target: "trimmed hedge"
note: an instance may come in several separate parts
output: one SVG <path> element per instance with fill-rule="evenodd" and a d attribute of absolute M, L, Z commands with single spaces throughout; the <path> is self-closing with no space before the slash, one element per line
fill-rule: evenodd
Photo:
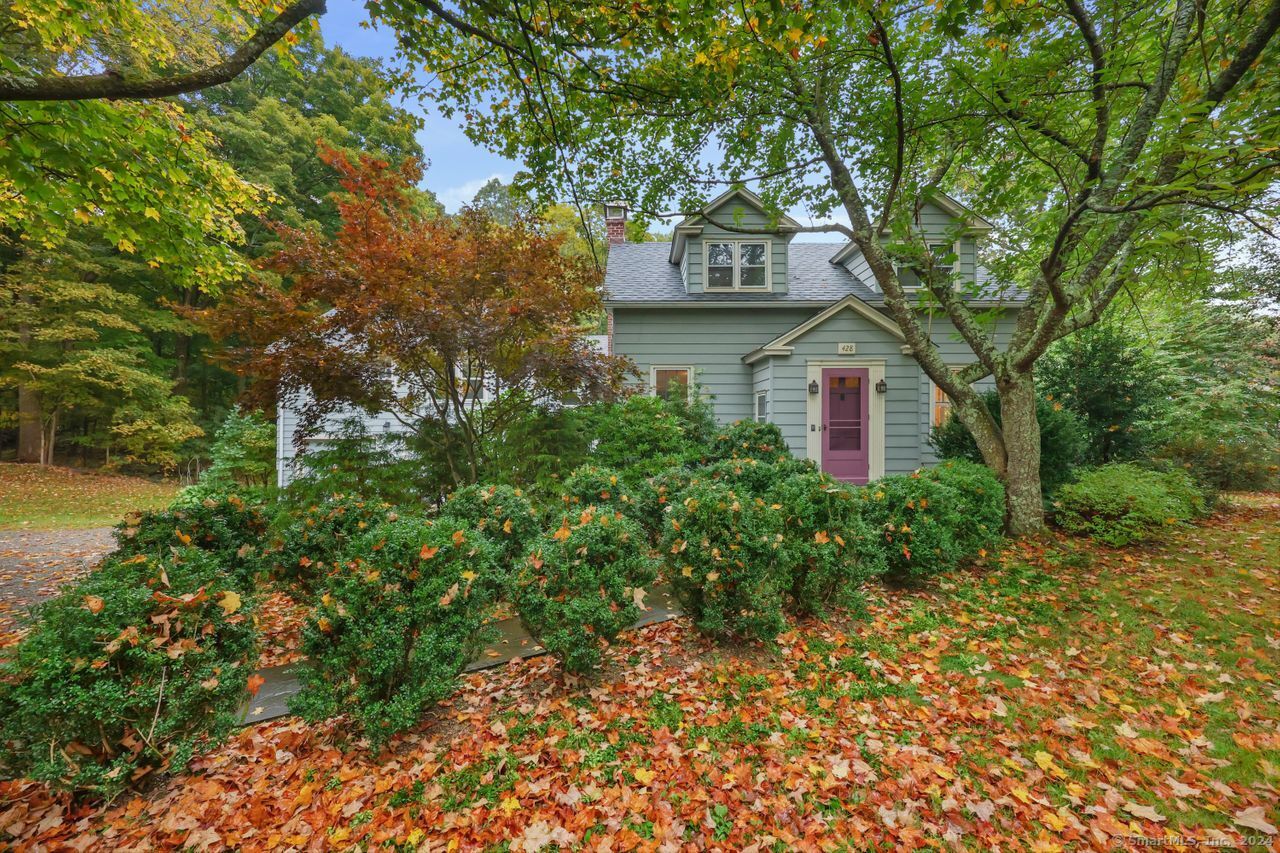
<path fill-rule="evenodd" d="M 567 519 L 559 528 L 540 537 L 525 561 L 515 585 L 515 599 L 521 619 L 530 634 L 559 659 L 567 672 L 584 674 L 597 669 L 603 657 L 602 645 L 613 642 L 620 631 L 637 621 L 641 612 L 637 604 L 656 576 L 657 562 L 649 553 L 641 526 L 623 515 L 610 510 L 585 509 L 571 527 Z"/>
<path fill-rule="evenodd" d="M 409 517 L 386 522 L 357 539 L 351 552 L 355 556 L 327 578 L 326 587 L 303 630 L 303 646 L 310 664 L 300 672 L 302 691 L 289 700 L 290 710 L 313 722 L 346 713 L 375 748 L 394 735 L 415 725 L 429 706 L 453 693 L 459 675 L 482 645 L 485 625 L 501 587 L 497 565 L 499 548 L 463 521 L 444 517 L 429 521 Z"/>
<path fill-rule="evenodd" d="M 115 530 L 117 545 L 116 555 L 121 558 L 139 555 L 163 557 L 176 548 L 195 547 L 214 555 L 217 563 L 240 589 L 250 588 L 262 566 L 261 554 L 269 523 L 260 506 L 233 494 L 157 511 L 129 514 Z"/>
<path fill-rule="evenodd" d="M 802 615 L 822 615 L 830 606 L 859 606 L 862 602 L 860 587 L 864 581 L 884 573 L 887 569 L 885 557 L 873 530 L 860 516 L 858 499 L 853 490 L 827 474 L 811 471 L 786 477 L 776 484 L 766 500 L 781 511 L 783 518 L 783 542 L 778 559 L 786 578 L 789 608 Z"/>
<path fill-rule="evenodd" d="M 491 485 L 475 484 L 452 493 L 441 510 L 441 515 L 466 521 L 477 531 L 489 537 L 500 549 L 500 559 L 504 567 L 513 572 L 527 554 L 529 546 L 539 533 L 540 524 L 537 513 L 522 491 L 505 485 Z"/>
<path fill-rule="evenodd" d="M 1189 476 L 1181 471 L 1155 472 L 1127 463 L 1104 465 L 1085 472 L 1076 481 L 1061 488 L 1054 503 L 1053 521 L 1061 528 L 1072 533 L 1087 535 L 1109 545 L 1120 547 L 1152 539 L 1168 526 L 1186 521 L 1208 512 L 1210 503 Z"/>
<path fill-rule="evenodd" d="M 685 613 L 691 617 L 699 630 L 716 638 L 772 639 L 783 629 L 782 590 L 784 582 L 778 569 L 779 550 L 782 545 L 783 514 L 759 498 L 737 492 L 723 483 L 695 481 L 673 502 L 665 520 L 662 549 L 670 567 L 670 581 Z"/>
<path fill-rule="evenodd" d="M 398 515 L 390 504 L 368 500 L 352 495 L 333 495 L 330 499 L 307 505 L 283 517 L 286 522 L 264 559 L 273 578 L 287 586 L 292 594 L 300 600 L 309 600 L 325 583 L 328 575 L 337 570 L 349 544 L 380 524 L 397 519 Z"/>
<path fill-rule="evenodd" d="M 111 799 L 127 789 L 145 784 L 161 772 L 182 770 L 193 756 L 218 744 L 233 728 L 258 660 L 252 601 L 222 568 L 218 554 L 184 545 L 164 555 L 112 556 L 77 586 L 37 608 L 38 622 L 16 647 L 6 650 L 0 663 L 0 768 L 6 778 L 25 776 L 61 788 Z"/>
<path fill-rule="evenodd" d="M 629 517 L 638 518 L 644 514 L 645 495 L 648 484 L 642 480 L 643 486 L 639 488 L 631 486 L 622 473 L 614 469 L 595 465 L 584 465 L 574 470 L 564 482 L 562 498 L 564 508 L 575 514 L 590 507 L 621 512 Z M 554 519 L 555 511 L 548 514 Z"/>
<path fill-rule="evenodd" d="M 712 462 L 730 459 L 751 458 L 767 462 L 775 462 L 782 458 L 792 459 L 790 452 L 780 429 L 776 424 L 751 420 L 739 420 L 719 431 L 712 440 L 707 459 Z"/>

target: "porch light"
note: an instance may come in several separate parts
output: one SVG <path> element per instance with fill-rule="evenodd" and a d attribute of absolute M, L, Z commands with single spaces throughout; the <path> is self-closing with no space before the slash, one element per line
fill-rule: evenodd
<path fill-rule="evenodd" d="M 882 378 L 876 382 L 875 388 L 876 392 L 880 394 L 886 394 L 888 389 L 887 382 Z"/>
<path fill-rule="evenodd" d="M 819 383 L 815 380 L 811 380 L 808 386 L 808 390 L 809 394 L 813 395 L 817 395 L 819 392 Z"/>

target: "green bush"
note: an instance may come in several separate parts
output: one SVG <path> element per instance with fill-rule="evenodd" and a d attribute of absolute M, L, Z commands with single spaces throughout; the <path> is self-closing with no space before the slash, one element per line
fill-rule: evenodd
<path fill-rule="evenodd" d="M 501 586 L 497 568 L 498 550 L 487 538 L 459 520 L 443 517 L 430 521 L 405 517 L 377 526 L 354 543 L 351 560 L 343 562 L 331 575 L 303 631 L 303 646 L 310 664 L 300 672 L 301 691 L 289 701 L 290 709 L 311 722 L 346 713 L 376 749 L 395 734 L 414 726 L 428 707 L 451 694 L 457 678 L 482 645 L 485 626 Z"/>
<path fill-rule="evenodd" d="M 1061 403 L 1079 416 L 1086 438 L 1085 460 L 1092 464 L 1139 459 L 1147 455 L 1151 437 L 1150 422 L 1168 396 L 1166 384 L 1147 344 L 1112 322 L 1087 328 L 1056 342 L 1037 366 L 1037 386 L 1047 400 Z"/>
<path fill-rule="evenodd" d="M 649 485 L 643 481 L 640 488 L 631 487 L 620 473 L 614 469 L 593 465 L 585 465 L 575 469 L 565 481 L 562 499 L 564 507 L 574 512 L 593 506 L 603 509 L 615 510 L 633 518 L 640 517 Z"/>
<path fill-rule="evenodd" d="M 685 418 L 683 410 L 660 398 L 633 394 L 620 403 L 602 404 L 593 408 L 590 414 L 592 430 L 597 442 L 592 455 L 593 462 L 602 467 L 614 469 L 633 482 L 656 474 L 691 457 L 700 456 L 704 449 L 698 443 L 696 433 L 703 427 L 690 424 Z"/>
<path fill-rule="evenodd" d="M 536 511 L 521 491 L 510 486 L 477 484 L 463 488 L 451 494 L 441 510 L 441 514 L 467 522 L 472 528 L 488 537 L 499 549 L 499 559 L 502 567 L 513 573 L 527 555 L 530 545 L 539 532 L 539 521 Z"/>
<path fill-rule="evenodd" d="M 215 498 L 232 491 L 265 499 L 274 491 L 276 468 L 276 425 L 258 412 L 241 413 L 237 408 L 229 412 L 216 434 L 211 449 L 211 465 L 202 472 L 198 483 L 182 491 L 178 502 L 185 504 L 199 503 L 207 498 Z"/>
<path fill-rule="evenodd" d="M 782 543 L 782 514 L 762 500 L 738 493 L 725 484 L 695 480 L 671 505 L 665 519 L 662 550 L 670 568 L 669 579 L 685 613 L 691 617 L 700 631 L 718 638 L 734 636 L 751 639 L 771 639 L 783 629 L 782 590 L 784 580 L 778 576 L 778 551 Z"/>
<path fill-rule="evenodd" d="M 427 499 L 434 500 L 444 493 L 439 461 L 424 449 L 411 444 L 403 435 L 373 432 L 360 418 L 350 418 L 342 423 L 326 440 L 313 443 L 297 459 L 298 475 L 285 489 L 287 502 L 295 507 L 321 503 L 335 495 L 363 495 L 367 500 L 405 507 L 421 506 Z"/>
<path fill-rule="evenodd" d="M 240 589 L 249 589 L 262 566 L 262 553 L 269 522 L 261 507 L 234 494 L 218 497 L 208 497 L 197 503 L 176 506 L 168 510 L 143 513 L 132 513 L 116 528 L 117 554 L 122 557 L 140 555 L 164 557 L 173 548 L 192 546 L 213 554 L 218 564 Z"/>
<path fill-rule="evenodd" d="M 719 430 L 712 440 L 708 457 L 709 461 L 750 458 L 770 462 L 792 458 L 780 429 L 776 424 L 751 420 L 740 420 Z"/>
<path fill-rule="evenodd" d="M 756 496 L 762 496 L 770 492 L 781 482 L 793 477 L 806 475 L 816 471 L 812 463 L 782 456 L 771 462 L 749 456 L 722 460 L 698 469 L 698 476 L 726 483 L 734 489 Z"/>
<path fill-rule="evenodd" d="M 1042 396 L 1037 398 L 1036 412 L 1040 430 L 1041 457 L 1040 462 L 1041 489 L 1045 496 L 1052 495 L 1057 488 L 1071 479 L 1073 471 L 1079 464 L 1086 450 L 1087 440 L 1083 423 L 1078 416 L 1057 402 L 1048 400 Z M 943 426 L 932 431 L 929 441 L 942 459 L 965 459 L 977 463 L 984 461 L 972 436 L 957 417 L 950 417 Z M 983 399 L 998 425 L 1001 421 L 999 399 L 996 391 L 990 390 L 983 393 Z"/>
<path fill-rule="evenodd" d="M 366 500 L 356 496 L 337 494 L 318 502 L 294 509 L 281 517 L 283 524 L 263 558 L 273 578 L 285 585 L 296 598 L 307 601 L 325 582 L 325 578 L 339 566 L 349 544 L 373 528 L 399 516 L 388 503 Z"/>
<path fill-rule="evenodd" d="M 954 491 L 948 500 L 933 508 L 950 528 L 958 546 L 965 555 L 972 556 L 983 550 L 995 547 L 1002 540 L 1005 506 L 1005 489 L 993 471 L 987 466 L 965 460 L 946 460 L 939 464 L 921 471 L 921 476 L 943 484 Z"/>
<path fill-rule="evenodd" d="M 638 509 L 637 518 L 643 526 L 650 541 L 657 542 L 661 537 L 668 509 L 681 493 L 696 479 L 700 478 L 701 474 L 684 465 L 674 465 L 648 479 L 638 495 Z"/>
<path fill-rule="evenodd" d="M 559 493 L 564 473 L 586 463 L 591 455 L 591 407 L 548 406 L 531 399 L 527 391 L 504 391 L 510 405 L 503 409 L 511 414 L 502 430 L 486 435 L 481 449 L 482 461 L 479 482 L 510 485 L 522 489 L 531 500 L 553 497 Z"/>
<path fill-rule="evenodd" d="M 873 529 L 884 552 L 888 577 L 897 582 L 917 582 L 955 567 L 966 555 L 957 539 L 955 525 L 956 513 L 953 508 L 960 500 L 955 490 L 933 478 L 916 474 L 885 477 L 861 489 L 861 516 Z"/>
<path fill-rule="evenodd" d="M 883 574 L 887 569 L 884 553 L 876 538 L 876 534 L 859 515 L 859 502 L 853 490 L 825 473 L 810 471 L 786 477 L 777 482 L 765 500 L 772 506 L 779 506 L 783 519 L 783 541 L 778 560 L 786 577 L 789 606 L 800 615 L 821 615 L 830 606 L 856 606 L 861 603 L 860 585 L 869 578 Z"/>
<path fill-rule="evenodd" d="M 1085 471 L 1075 482 L 1060 489 L 1054 503 L 1053 522 L 1068 532 L 1087 535 L 1116 548 L 1155 538 L 1170 525 L 1189 520 L 1205 510 L 1205 501 L 1188 476 L 1180 472 L 1159 473 L 1125 463 L 1117 463 Z"/>
<path fill-rule="evenodd" d="M 602 659 L 602 643 L 613 643 L 618 633 L 639 619 L 638 597 L 656 576 L 657 562 L 649 553 L 642 528 L 622 514 L 607 510 L 585 510 L 572 527 L 567 523 L 540 538 L 525 561 L 517 581 L 515 599 L 522 620 L 530 634 L 561 661 L 567 672 L 583 674 L 597 669 Z"/>
<path fill-rule="evenodd" d="M 217 744 L 233 727 L 257 661 L 251 601 L 226 576 L 215 553 L 181 546 L 163 555 L 112 556 L 77 586 L 37 608 L 34 627 L 17 646 L 4 651 L 0 660 L 0 770 L 6 778 L 24 776 L 77 792 L 111 798 L 128 788 L 144 784 L 161 772 L 182 770 L 193 755 Z"/>

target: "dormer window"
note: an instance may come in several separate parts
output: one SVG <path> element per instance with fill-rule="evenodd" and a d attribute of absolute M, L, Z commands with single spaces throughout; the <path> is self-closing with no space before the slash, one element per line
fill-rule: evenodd
<path fill-rule="evenodd" d="M 945 276 L 950 276 L 954 269 L 954 256 L 956 252 L 955 247 L 952 243 L 944 242 L 931 242 L 926 245 L 931 258 L 933 268 Z"/>
<path fill-rule="evenodd" d="M 706 241 L 705 246 L 706 270 L 706 291 L 734 290 L 763 290 L 769 287 L 769 243 L 765 241 Z"/>

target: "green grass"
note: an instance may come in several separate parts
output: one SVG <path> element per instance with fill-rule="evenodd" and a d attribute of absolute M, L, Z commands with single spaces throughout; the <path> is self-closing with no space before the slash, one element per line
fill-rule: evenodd
<path fill-rule="evenodd" d="M 73 529 L 114 526 L 130 511 L 160 509 L 169 505 L 180 488 L 176 483 L 153 481 L 135 477 L 77 472 L 71 469 L 24 464 L 0 463 L 0 529 Z"/>

